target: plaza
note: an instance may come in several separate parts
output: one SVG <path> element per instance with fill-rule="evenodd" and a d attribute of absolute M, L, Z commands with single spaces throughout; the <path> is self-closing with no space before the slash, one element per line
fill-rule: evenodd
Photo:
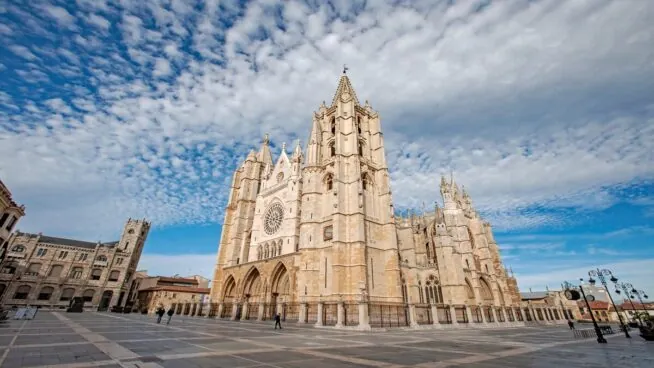
<path fill-rule="evenodd" d="M 568 367 L 654 367 L 654 344 L 648 344 L 634 333 L 634 338 L 627 340 L 620 334 L 608 335 L 608 344 L 598 344 L 593 338 L 576 340 L 566 326 L 540 326 L 505 328 L 353 331 L 314 327 L 283 322 L 283 330 L 274 330 L 271 322 L 231 321 L 207 318 L 174 316 L 170 325 L 157 324 L 154 317 L 138 314 L 39 312 L 34 320 L 10 320 L 0 324 L 0 367 L 180 367 L 394 367 Z"/>

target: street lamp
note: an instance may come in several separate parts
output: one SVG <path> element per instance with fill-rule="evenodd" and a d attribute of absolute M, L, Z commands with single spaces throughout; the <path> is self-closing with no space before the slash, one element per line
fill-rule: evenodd
<path fill-rule="evenodd" d="M 581 284 L 578 287 L 589 311 L 597 337 L 597 343 L 607 343 L 594 317 L 593 312 L 585 293 Z M 567 282 L 564 282 L 564 287 L 566 288 L 565 295 L 567 299 L 572 300 L 577 300 L 580 298 L 575 286 Z M 579 280 L 583 282 L 583 278 Z"/>
<path fill-rule="evenodd" d="M 617 283 L 618 279 L 614 276 L 610 270 L 606 269 L 599 270 L 599 268 L 596 270 L 591 270 L 588 272 L 589 276 L 589 283 L 594 286 L 595 280 L 594 281 L 593 276 L 597 277 L 600 281 L 605 289 L 615 310 L 619 320 L 621 327 L 624 332 L 626 338 L 631 338 L 628 332 L 627 327 L 624 323 L 620 312 L 617 308 L 608 289 L 605 276 L 610 276 L 610 282 Z"/>
<path fill-rule="evenodd" d="M 641 327 L 643 326 L 643 324 L 639 314 L 636 309 L 631 299 L 633 299 L 633 295 L 631 295 L 632 290 L 636 290 L 635 289 L 632 284 L 628 283 L 617 283 L 617 281 L 615 282 L 616 288 L 615 292 L 618 294 L 621 294 L 620 287 L 625 294 L 625 297 L 628 299 L 637 318 Z"/>

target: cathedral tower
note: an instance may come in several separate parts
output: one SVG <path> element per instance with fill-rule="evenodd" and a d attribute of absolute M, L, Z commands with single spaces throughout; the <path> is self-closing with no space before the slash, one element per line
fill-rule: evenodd
<path fill-rule="evenodd" d="M 376 300 L 401 301 L 401 294 L 397 246 L 389 179 L 379 116 L 366 101 L 365 105 L 361 105 L 347 75 L 343 72 L 330 107 L 323 103 L 314 115 L 306 153 L 307 161 L 302 173 L 303 189 L 301 204 L 300 244 L 301 256 L 298 283 L 300 294 L 310 298 L 323 297 L 330 299 L 338 297 L 351 300 L 358 299 L 363 292 Z"/>

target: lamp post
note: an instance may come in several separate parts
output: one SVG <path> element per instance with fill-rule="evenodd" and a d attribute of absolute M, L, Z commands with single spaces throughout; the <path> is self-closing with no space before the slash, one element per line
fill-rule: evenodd
<path fill-rule="evenodd" d="M 579 288 L 586 304 L 588 308 L 594 327 L 597 337 L 597 342 L 600 343 L 607 343 L 594 317 L 594 315 L 585 293 L 583 289 L 583 287 L 580 282 Z M 583 278 L 579 280 L 583 282 Z"/>
<path fill-rule="evenodd" d="M 621 294 L 620 287 L 625 294 L 625 297 L 628 299 L 637 318 L 641 327 L 643 326 L 643 324 L 639 314 L 638 314 L 634 304 L 632 300 L 630 300 L 634 297 L 631 294 L 632 290 L 635 290 L 632 284 L 628 283 L 619 283 L 615 282 L 616 288 L 615 292 L 618 294 Z"/>
<path fill-rule="evenodd" d="M 648 299 L 648 295 L 642 290 L 637 290 L 634 288 L 632 288 L 631 292 L 637 296 L 640 302 L 642 307 L 643 307 L 644 313 L 648 313 L 647 310 L 647 309 L 643 300 L 643 298 Z M 640 313 L 638 313 L 638 316 L 640 316 Z M 632 297 L 633 299 L 633 294 Z"/>
<path fill-rule="evenodd" d="M 631 338 L 627 330 L 627 327 L 624 323 L 620 312 L 617 308 L 608 289 L 605 276 L 610 276 L 610 281 L 617 283 L 618 279 L 614 276 L 610 270 L 606 269 L 599 270 L 601 269 L 589 270 L 589 282 L 591 285 L 595 285 L 595 279 L 594 281 L 593 276 L 597 277 L 600 281 L 605 289 L 614 308 L 618 317 L 621 327 L 624 332 L 626 338 Z"/>

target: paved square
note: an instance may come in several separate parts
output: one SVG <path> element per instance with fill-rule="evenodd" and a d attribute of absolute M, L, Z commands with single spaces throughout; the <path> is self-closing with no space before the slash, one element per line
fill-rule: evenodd
<path fill-rule="evenodd" d="M 58 312 L 39 312 L 35 320 L 0 322 L 0 367 L 95 367 L 188 368 L 231 367 L 315 368 L 332 367 L 414 367 L 418 368 L 443 367 L 625 367 L 654 367 L 654 344 L 644 342 L 635 331 L 630 341 L 621 335 L 608 335 L 608 344 L 600 345 L 593 339 L 575 340 L 566 326 L 543 326 L 491 329 L 402 330 L 363 332 L 351 330 L 317 329 L 304 325 L 284 324 L 284 330 L 274 330 L 272 323 L 240 322 L 174 316 L 170 325 L 157 324 L 154 318 L 141 315 L 126 315 L 106 313 L 91 313 L 73 314 Z"/>

